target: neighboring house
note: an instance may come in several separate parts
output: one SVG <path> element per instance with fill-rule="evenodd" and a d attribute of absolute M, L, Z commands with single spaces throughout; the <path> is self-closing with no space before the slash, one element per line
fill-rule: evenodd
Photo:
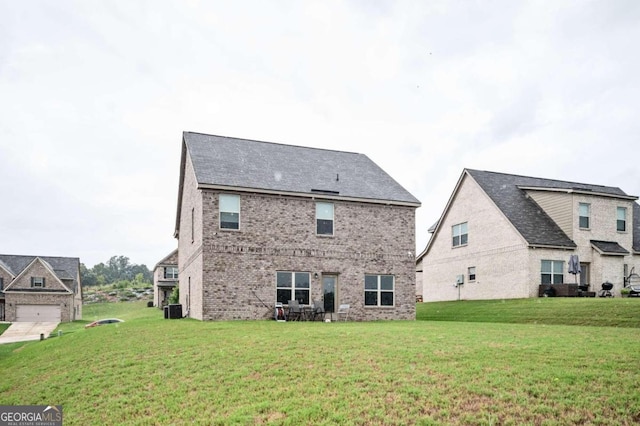
<path fill-rule="evenodd" d="M 618 296 L 627 276 L 640 270 L 640 206 L 635 202 L 638 197 L 628 195 L 618 188 L 465 169 L 462 174 L 438 222 L 430 229 L 432 235 L 424 251 L 418 256 L 416 265 L 417 277 L 421 282 L 424 302 L 464 299 L 536 298 L 551 286 L 558 295 L 593 295 L 601 290 L 602 283 L 609 282 L 614 285 L 613 294 Z M 568 265 L 571 254 L 578 257 L 581 273 L 571 275 Z M 577 292 L 576 285 L 582 285 L 586 292 Z"/>
<path fill-rule="evenodd" d="M 79 258 L 34 256 L 0 255 L 0 319 L 11 322 L 65 322 L 82 319 L 82 294 L 79 270 Z"/>
<path fill-rule="evenodd" d="M 341 303 L 350 305 L 349 318 L 357 320 L 395 319 L 415 319 L 415 210 L 421 203 L 366 156 L 361 154 L 295 146 L 186 132 L 183 136 L 175 236 L 178 240 L 180 301 L 187 316 L 202 320 L 273 318 L 274 305 L 296 299 L 306 306 L 322 299 L 329 318 Z"/>
<path fill-rule="evenodd" d="M 168 304 L 168 299 L 178 282 L 178 250 L 176 249 L 163 259 L 155 266 L 153 274 L 154 288 L 154 306 L 161 308 Z"/>

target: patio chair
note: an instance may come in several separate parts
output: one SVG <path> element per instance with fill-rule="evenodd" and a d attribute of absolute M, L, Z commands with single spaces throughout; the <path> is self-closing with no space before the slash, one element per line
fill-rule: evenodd
<path fill-rule="evenodd" d="M 323 322 L 325 318 L 325 312 L 323 304 L 321 301 L 314 300 L 313 303 L 313 308 L 312 315 L 311 319 L 314 321 L 318 318 L 320 318 Z"/>
<path fill-rule="evenodd" d="M 302 308 L 297 300 L 290 300 L 288 301 L 288 305 L 287 320 L 290 321 L 298 321 L 302 320 Z"/>
<path fill-rule="evenodd" d="M 350 304 L 340 304 L 337 312 L 338 322 L 340 319 L 341 315 L 343 316 L 343 320 L 346 321 L 348 320 L 348 316 L 350 308 Z"/>

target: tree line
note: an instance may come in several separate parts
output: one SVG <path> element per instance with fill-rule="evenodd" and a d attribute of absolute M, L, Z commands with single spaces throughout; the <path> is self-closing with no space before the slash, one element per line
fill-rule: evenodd
<path fill-rule="evenodd" d="M 80 277 L 83 286 L 106 285 L 127 282 L 134 284 L 151 284 L 153 280 L 152 272 L 143 264 L 140 265 L 131 263 L 129 258 L 125 256 L 112 256 L 106 264 L 102 262 L 88 269 L 82 262 L 80 265 Z"/>

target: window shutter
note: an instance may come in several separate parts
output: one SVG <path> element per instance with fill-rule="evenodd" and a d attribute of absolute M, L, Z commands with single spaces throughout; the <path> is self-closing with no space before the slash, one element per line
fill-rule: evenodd
<path fill-rule="evenodd" d="M 34 287 L 34 277 L 31 277 L 31 287 Z"/>
<path fill-rule="evenodd" d="M 3 277 L 0 277 L 0 291 L 3 291 Z"/>
<path fill-rule="evenodd" d="M 43 276 L 42 281 L 42 286 L 44 289 L 45 285 L 45 279 Z"/>

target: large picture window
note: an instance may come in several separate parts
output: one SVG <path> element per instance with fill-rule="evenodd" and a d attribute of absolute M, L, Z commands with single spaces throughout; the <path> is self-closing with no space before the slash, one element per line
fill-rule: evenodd
<path fill-rule="evenodd" d="M 563 284 L 563 271 L 564 261 L 541 260 L 541 284 Z"/>
<path fill-rule="evenodd" d="M 291 300 L 296 300 L 301 304 L 308 305 L 310 300 L 310 274 L 307 272 L 300 272 L 278 271 L 276 279 L 276 295 L 278 303 L 287 304 Z"/>
<path fill-rule="evenodd" d="M 394 275 L 365 275 L 365 306 L 394 306 Z"/>
<path fill-rule="evenodd" d="M 452 228 L 452 243 L 453 247 L 456 247 L 466 245 L 468 241 L 468 235 L 467 222 L 455 225 Z"/>
<path fill-rule="evenodd" d="M 334 235 L 334 205 L 331 203 L 322 202 L 318 202 L 316 205 L 316 223 L 317 227 L 316 231 L 317 235 Z"/>
<path fill-rule="evenodd" d="M 589 229 L 590 227 L 590 205 L 585 203 L 579 203 L 579 228 L 585 229 Z"/>
<path fill-rule="evenodd" d="M 623 207 L 617 207 L 617 231 L 621 232 L 625 232 L 626 230 L 626 217 L 627 209 Z"/>
<path fill-rule="evenodd" d="M 221 194 L 219 197 L 220 229 L 229 229 L 238 230 L 240 223 L 240 196 L 238 195 Z"/>

